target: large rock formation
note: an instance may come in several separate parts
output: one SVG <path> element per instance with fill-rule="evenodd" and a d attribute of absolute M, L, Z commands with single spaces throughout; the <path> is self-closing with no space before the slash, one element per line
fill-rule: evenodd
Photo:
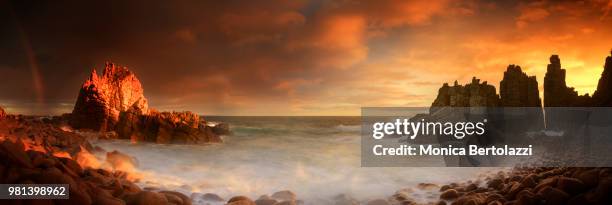
<path fill-rule="evenodd" d="M 6 115 L 6 114 L 3 108 L 1 106 L 0 109 L 0 119 L 3 119 Z"/>
<path fill-rule="evenodd" d="M 480 80 L 474 77 L 471 83 L 464 86 L 460 85 L 455 81 L 454 85 L 450 86 L 446 83 L 438 90 L 438 95 L 432 104 L 432 108 L 430 109 L 430 113 L 434 113 L 437 108 L 442 107 L 495 107 L 500 105 L 500 100 L 497 94 L 494 86 L 490 85 L 485 81 L 480 84 Z"/>
<path fill-rule="evenodd" d="M 597 88 L 593 95 L 591 104 L 594 106 L 601 106 L 608 107 L 612 106 L 612 50 L 611 55 L 607 57 L 604 65 L 604 69 L 599 80 Z"/>
<path fill-rule="evenodd" d="M 504 73 L 504 77 L 500 84 L 500 88 L 501 106 L 506 107 L 541 107 L 541 101 L 539 97 L 538 83 L 535 76 L 527 76 L 527 74 L 522 71 L 520 66 L 516 65 L 509 65 Z"/>
<path fill-rule="evenodd" d="M 566 77 L 566 70 L 561 68 L 561 64 L 558 55 L 552 55 L 550 58 L 550 64 L 548 64 L 547 71 L 544 80 L 544 107 L 566 107 L 585 106 L 589 106 L 590 98 L 588 94 L 580 97 L 573 87 L 567 87 L 565 79 Z"/>
<path fill-rule="evenodd" d="M 219 130 L 207 125 L 198 115 L 190 112 L 160 112 L 149 110 L 142 86 L 134 74 L 125 67 L 118 66 L 112 63 L 106 63 L 103 74 L 99 77 L 94 69 L 90 77 L 83 85 L 73 111 L 70 117 L 70 124 L 77 129 L 90 129 L 96 131 L 116 131 L 118 138 L 131 139 L 136 142 L 143 141 L 162 143 L 196 143 L 221 142 Z"/>
<path fill-rule="evenodd" d="M 119 138 L 124 139 L 130 139 L 133 141 L 145 141 L 166 144 L 170 143 L 177 144 L 195 144 L 217 142 L 222 141 L 218 134 L 213 131 L 214 128 L 206 125 L 205 121 L 202 121 L 198 115 L 191 112 L 158 112 L 152 109 L 148 115 L 142 115 L 132 110 L 121 113 L 120 119 L 116 130 Z"/>
<path fill-rule="evenodd" d="M 125 67 L 118 66 L 112 63 L 107 62 L 102 75 L 98 76 L 95 69 L 92 72 L 90 77 L 82 86 L 71 117 L 71 125 L 75 128 L 81 129 L 84 128 L 99 131 L 105 131 L 112 130 L 119 119 L 119 114 L 130 109 L 145 115 L 148 111 L 148 106 L 146 98 L 144 97 L 142 85 L 135 75 Z"/>

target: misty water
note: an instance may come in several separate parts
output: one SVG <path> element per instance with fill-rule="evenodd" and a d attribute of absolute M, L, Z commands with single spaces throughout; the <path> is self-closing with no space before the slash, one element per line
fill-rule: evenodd
<path fill-rule="evenodd" d="M 361 201 L 378 198 L 387 198 L 402 188 L 413 188 L 419 183 L 423 182 L 439 184 L 464 181 L 477 178 L 479 174 L 499 170 L 495 168 L 422 168 L 400 167 L 370 168 L 360 167 L 360 117 L 210 117 L 205 120 L 229 123 L 233 134 L 224 138 L 225 143 L 209 145 L 161 145 L 148 143 L 132 144 L 128 141 L 100 141 L 93 143 L 109 151 L 117 150 L 135 157 L 139 162 L 138 169 L 145 177 L 138 183 L 142 186 L 181 191 L 189 196 L 195 193 L 214 193 L 228 200 L 231 196 L 243 195 L 255 199 L 264 194 L 270 195 L 280 190 L 291 190 L 306 204 L 333 204 L 333 198 L 341 193 Z M 412 192 L 412 197 L 420 201 L 434 201 L 438 198 L 437 191 L 421 192 Z"/>

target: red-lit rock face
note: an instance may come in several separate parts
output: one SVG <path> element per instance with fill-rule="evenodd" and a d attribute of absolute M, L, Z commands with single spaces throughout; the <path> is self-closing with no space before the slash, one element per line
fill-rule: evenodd
<path fill-rule="evenodd" d="M 102 76 L 98 76 L 94 68 L 90 77 L 82 86 L 73 111 L 71 123 L 73 127 L 81 129 L 90 129 L 98 131 L 112 130 L 119 118 L 119 113 L 130 109 L 144 114 L 148 113 L 148 106 L 141 83 L 134 74 L 125 67 L 118 66 L 112 63 L 106 63 Z"/>
<path fill-rule="evenodd" d="M 0 119 L 4 118 L 6 114 L 3 108 L 1 106 L 0 108 Z"/>

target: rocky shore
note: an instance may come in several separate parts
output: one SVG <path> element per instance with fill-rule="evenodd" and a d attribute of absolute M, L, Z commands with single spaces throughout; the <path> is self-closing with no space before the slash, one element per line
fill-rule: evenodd
<path fill-rule="evenodd" d="M 128 156 L 115 151 L 107 152 L 99 148 L 94 147 L 82 136 L 56 127 L 37 118 L 11 115 L 3 115 L 0 119 L 0 183 L 9 184 L 68 184 L 70 188 L 70 198 L 66 200 L 3 200 L 1 204 L 78 204 L 121 205 L 125 204 L 136 205 L 166 204 L 185 205 L 191 204 L 190 198 L 178 192 L 166 191 L 153 192 L 143 190 L 135 184 L 139 179 L 138 173 L 133 173 L 134 161 Z M 106 154 L 106 158 L 103 162 L 93 156 L 93 152 L 102 152 Z"/>
<path fill-rule="evenodd" d="M 487 177 L 484 182 L 467 182 L 458 184 L 456 183 L 445 185 L 440 188 L 441 195 L 439 204 L 468 205 L 466 204 L 475 205 L 479 204 L 488 205 L 536 205 L 543 204 L 547 205 L 566 204 L 570 205 L 589 204 L 612 204 L 612 168 L 535 168 L 531 168 L 516 168 L 510 172 L 500 172 L 492 176 Z"/>

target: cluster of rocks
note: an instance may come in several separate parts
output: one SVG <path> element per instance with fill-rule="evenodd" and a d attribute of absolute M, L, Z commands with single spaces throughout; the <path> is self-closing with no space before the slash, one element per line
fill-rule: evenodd
<path fill-rule="evenodd" d="M 83 165 L 81 152 L 95 152 L 101 148 L 96 149 L 91 146 L 84 137 L 70 132 L 64 131 L 54 126 L 34 118 L 10 115 L 0 120 L 0 183 L 5 184 L 69 184 L 69 199 L 47 200 L 12 200 L 2 202 L 8 204 L 64 204 L 131 205 L 151 205 L 160 204 L 191 205 L 189 197 L 177 192 L 165 191 L 154 192 L 141 190 L 129 177 L 129 173 L 113 169 L 105 169 L 95 168 Z M 125 164 L 127 156 L 117 152 L 108 152 L 106 161 L 114 167 L 120 162 Z"/>
<path fill-rule="evenodd" d="M 499 97 L 497 94 L 494 86 L 490 85 L 485 81 L 480 84 L 480 80 L 474 77 L 471 83 L 464 86 L 460 85 L 455 81 L 454 85 L 450 86 L 446 83 L 439 89 L 437 98 L 435 100 L 432 104 L 430 113 L 434 113 L 438 107 L 486 107 L 499 106 L 500 102 Z"/>
<path fill-rule="evenodd" d="M 97 71 L 93 70 L 89 78 L 82 86 L 72 113 L 65 116 L 73 128 L 105 132 L 109 131 L 116 132 L 119 138 L 161 143 L 198 143 L 221 142 L 220 135 L 229 133 L 229 127 L 225 125 L 216 128 L 209 125 L 197 115 L 190 112 L 158 112 L 149 108 L 142 86 L 136 75 L 125 67 L 107 62 L 102 75 L 98 76 Z"/>
<path fill-rule="evenodd" d="M 493 176 L 487 177 L 484 183 L 471 182 L 458 184 L 454 183 L 440 187 L 440 197 L 441 201 L 437 204 L 445 204 L 462 205 L 466 204 L 480 205 L 503 205 L 551 205 L 566 204 L 571 205 L 612 204 L 612 168 L 540 168 L 516 168 L 512 171 L 508 173 L 504 172 L 500 172 Z"/>
<path fill-rule="evenodd" d="M 134 141 L 146 141 L 167 144 L 171 143 L 178 144 L 194 144 L 216 142 L 222 142 L 220 135 L 227 133 L 225 129 L 217 129 L 225 125 L 212 127 L 207 125 L 200 121 L 200 117 L 196 114 L 189 112 L 158 112 L 153 110 L 146 115 L 142 115 L 137 112 L 130 111 L 122 112 L 118 123 L 116 129 L 119 138 L 124 139 L 131 139 Z"/>
<path fill-rule="evenodd" d="M 471 83 L 464 86 L 458 85 L 457 81 L 451 88 L 446 82 L 439 90 L 438 95 L 432 105 L 432 107 L 487 107 L 491 106 L 514 107 L 541 107 L 542 103 L 539 97 L 538 83 L 535 76 L 529 76 L 521 70 L 521 67 L 517 65 L 509 65 L 504 73 L 503 79 L 500 83 L 500 95 L 498 96 L 495 91 L 495 87 L 484 82 L 480 84 L 478 79 L 473 78 Z M 607 107 L 612 106 L 612 56 L 608 56 L 605 61 L 604 69 L 599 80 L 597 88 L 592 97 L 587 94 L 583 95 L 579 95 L 573 87 L 568 87 L 566 83 L 566 70 L 561 67 L 561 62 L 558 55 L 552 55 L 550 59 L 544 79 L 544 107 Z"/>
<path fill-rule="evenodd" d="M 301 200 L 299 200 L 294 192 L 287 190 L 282 190 L 269 195 L 263 195 L 255 200 L 245 196 L 235 196 L 226 201 L 222 198 L 215 194 L 206 194 L 199 196 L 191 196 L 194 202 L 198 201 L 206 203 L 209 202 L 216 203 L 223 203 L 227 205 L 301 205 L 305 203 Z M 326 202 L 322 204 L 349 205 L 381 205 L 402 204 L 402 202 L 397 200 L 396 201 L 394 196 L 389 199 L 377 199 L 365 201 L 360 201 L 344 194 L 336 195 L 330 202 Z"/>
<path fill-rule="evenodd" d="M 541 101 L 539 97 L 538 85 L 535 76 L 528 76 L 521 70 L 520 66 L 513 65 L 509 65 L 500 84 L 500 95 L 497 94 L 495 86 L 489 84 L 485 81 L 480 84 L 480 80 L 474 77 L 471 83 L 464 86 L 460 85 L 456 80 L 452 87 L 446 83 L 439 89 L 438 94 L 431 107 L 431 113 L 441 107 L 530 107 L 537 107 L 541 106 Z"/>

